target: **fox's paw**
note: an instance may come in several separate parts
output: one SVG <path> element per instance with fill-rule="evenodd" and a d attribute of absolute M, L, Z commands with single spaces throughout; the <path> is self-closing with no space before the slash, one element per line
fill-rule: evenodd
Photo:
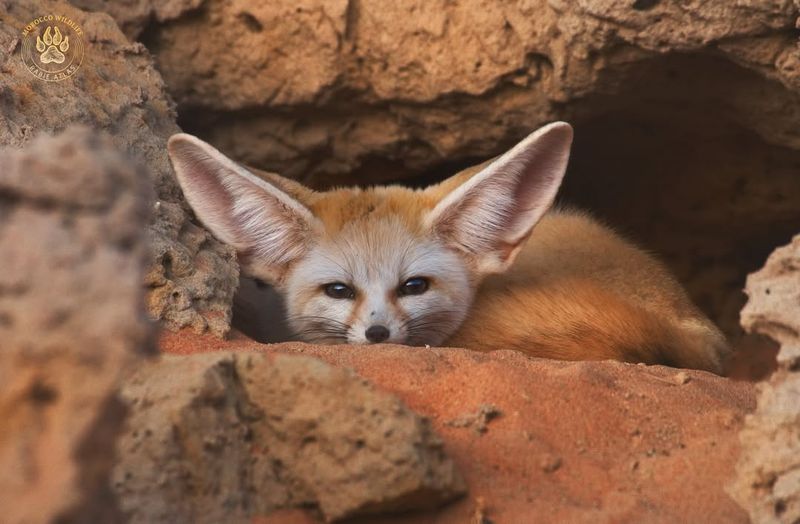
<path fill-rule="evenodd" d="M 62 35 L 58 27 L 56 26 L 51 36 L 51 26 L 48 26 L 45 31 L 43 37 L 37 36 L 37 40 L 36 49 L 41 53 L 39 57 L 41 62 L 45 64 L 54 63 L 60 64 L 64 62 L 66 58 L 64 54 L 69 48 L 69 37 Z"/>

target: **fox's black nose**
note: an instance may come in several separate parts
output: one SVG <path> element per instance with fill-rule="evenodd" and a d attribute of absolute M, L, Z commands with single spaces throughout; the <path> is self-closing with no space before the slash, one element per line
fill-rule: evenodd
<path fill-rule="evenodd" d="M 375 343 L 379 343 L 384 341 L 389 338 L 390 334 L 389 329 L 384 326 L 380 325 L 373 325 L 368 328 L 365 332 L 366 338 L 371 342 Z"/>

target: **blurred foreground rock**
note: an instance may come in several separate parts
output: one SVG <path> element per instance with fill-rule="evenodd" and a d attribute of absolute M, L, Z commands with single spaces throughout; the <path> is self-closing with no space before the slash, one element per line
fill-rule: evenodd
<path fill-rule="evenodd" d="M 754 523 L 786 522 L 793 523 L 800 521 L 800 234 L 790 244 L 778 249 L 771 255 L 763 269 L 751 275 L 747 282 L 748 304 L 742 312 L 742 324 L 748 330 L 768 336 L 781 344 L 778 360 L 779 368 L 767 383 L 760 386 L 757 411 L 747 418 L 741 437 L 743 453 L 737 468 L 738 480 L 731 488 L 731 492 L 749 512 Z"/>
<path fill-rule="evenodd" d="M 306 344 L 261 345 L 244 339 L 225 341 L 183 333 L 162 335 L 161 350 L 179 354 L 235 350 L 308 355 L 340 367 L 351 368 L 375 385 L 398 396 L 408 407 L 430 419 L 446 450 L 467 483 L 468 496 L 436 511 L 389 518 L 370 517 L 369 523 L 462 524 L 466 522 L 631 522 L 702 522 L 712 516 L 718 522 L 748 522 L 747 515 L 724 491 L 724 485 L 732 478 L 739 448 L 738 436 L 745 415 L 755 407 L 753 384 L 732 381 L 703 372 L 609 362 L 563 362 L 529 358 L 517 352 L 478 353 L 460 349 L 427 349 L 396 346 L 317 346 Z M 258 522 L 274 524 L 317 522 L 313 515 L 298 510 L 274 514 Z"/>
<path fill-rule="evenodd" d="M 348 370 L 335 368 L 308 356 L 271 356 L 249 353 L 216 353 L 189 357 L 168 357 L 141 367 L 122 389 L 125 400 L 132 406 L 128 428 L 120 443 L 120 460 L 115 471 L 114 489 L 133 523 L 249 522 L 251 516 L 291 507 L 317 507 L 328 521 L 357 515 L 434 508 L 464 492 L 464 484 L 427 421 L 416 415 L 395 397 L 380 391 Z"/>
<path fill-rule="evenodd" d="M 144 281 L 148 289 L 146 303 L 151 316 L 174 328 L 189 326 L 198 331 L 210 330 L 219 336 L 228 331 L 231 311 L 231 298 L 238 279 L 238 269 L 231 250 L 214 239 L 194 221 L 173 178 L 166 151 L 166 138 L 178 131 L 173 106 L 165 92 L 163 82 L 144 47 L 128 41 L 111 18 L 101 14 L 88 14 L 60 1 L 0 0 L 0 145 L 23 146 L 38 133 L 59 131 L 73 123 L 81 123 L 109 133 L 116 146 L 147 166 L 158 198 L 153 220 L 147 231 L 152 259 Z M 22 57 L 22 29 L 37 17 L 52 13 L 68 16 L 82 28 L 84 35 L 80 36 L 70 29 L 63 29 L 66 36 L 81 40 L 85 48 L 85 59 L 74 76 L 62 81 L 50 82 L 37 78 L 27 71 Z M 89 198 L 92 188 L 72 184 L 69 188 L 79 198 Z"/>
<path fill-rule="evenodd" d="M 152 326 L 143 314 L 141 281 L 145 263 L 144 230 L 151 200 L 147 174 L 138 172 L 116 154 L 110 142 L 82 129 L 74 128 L 55 138 L 43 137 L 32 141 L 24 151 L 0 147 L 0 374 L 0 520 L 7 523 L 88 522 L 120 522 L 119 508 L 108 486 L 114 455 L 114 439 L 121 430 L 126 410 L 116 391 L 121 376 L 137 355 L 152 348 Z"/>

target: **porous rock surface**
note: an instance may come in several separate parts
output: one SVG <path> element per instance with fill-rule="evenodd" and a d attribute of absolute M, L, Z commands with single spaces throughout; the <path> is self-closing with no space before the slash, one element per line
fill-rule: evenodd
<path fill-rule="evenodd" d="M 141 280 L 145 267 L 144 227 L 149 213 L 150 191 L 145 173 L 136 171 L 116 153 L 110 141 L 81 128 L 72 128 L 57 137 L 40 137 L 30 142 L 24 151 L 0 147 L 0 400 L 0 520 L 11 524 L 22 523 L 117 521 L 122 517 L 108 488 L 116 434 L 120 431 L 125 411 L 117 395 L 117 381 L 140 352 L 153 349 L 152 326 L 143 313 Z"/>
<path fill-rule="evenodd" d="M 189 117 L 206 137 L 241 159 L 323 184 L 356 180 L 371 183 L 403 175 L 397 165 L 417 171 L 448 160 L 489 156 L 547 120 L 585 115 L 605 109 L 570 104 L 590 94 L 613 94 L 625 89 L 626 72 L 670 54 L 719 56 L 774 82 L 769 97 L 747 98 L 753 91 L 747 85 L 729 84 L 719 93 L 734 120 L 774 142 L 800 146 L 796 125 L 800 111 L 795 103 L 800 85 L 800 62 L 794 33 L 798 4 L 783 0 L 736 2 L 726 0 L 680 3 L 651 0 L 614 0 L 590 1 L 536 0 L 515 3 L 457 2 L 419 0 L 389 4 L 380 0 L 324 0 L 256 2 L 223 0 L 203 3 L 179 15 L 154 19 L 142 39 L 153 53 L 173 96 L 183 109 L 202 109 Z M 107 8 L 125 25 L 132 16 L 109 1 L 84 0 L 94 8 Z M 185 2 L 168 2 L 170 6 L 185 6 Z"/>
<path fill-rule="evenodd" d="M 768 382 L 759 386 L 758 405 L 756 412 L 747 417 L 745 427 L 741 434 L 743 452 L 737 468 L 738 478 L 731 488 L 731 492 L 749 512 L 754 523 L 786 522 L 793 523 L 800 521 L 800 234 L 787 245 L 775 250 L 763 268 L 749 277 L 747 284 L 748 304 L 742 312 L 742 323 L 744 328 L 770 337 L 782 345 L 777 357 L 779 367 Z"/>
<path fill-rule="evenodd" d="M 180 354 L 226 350 L 300 354 L 316 357 L 336 366 L 349 367 L 377 386 L 398 396 L 413 410 L 429 418 L 467 484 L 469 495 L 437 511 L 386 518 L 371 517 L 366 523 L 402 523 L 527 522 L 531 520 L 550 522 L 691 522 L 713 519 L 722 522 L 748 522 L 747 514 L 725 492 L 723 486 L 732 478 L 739 447 L 738 435 L 745 415 L 755 406 L 753 384 L 732 381 L 703 372 L 609 362 L 563 362 L 529 358 L 515 351 L 479 353 L 458 349 L 427 349 L 396 346 L 318 346 L 296 343 L 264 346 L 242 338 L 225 341 L 181 333 L 163 335 L 160 344 L 163 351 Z M 271 523 L 316 523 L 315 515 L 294 509 L 273 514 L 258 522 Z"/>
<path fill-rule="evenodd" d="M 115 469 L 114 488 L 131 523 L 248 522 L 253 515 L 265 515 L 281 508 L 315 505 L 329 522 L 356 515 L 433 508 L 461 494 L 465 487 L 451 460 L 444 455 L 443 442 L 432 432 L 429 422 L 416 415 L 394 396 L 381 391 L 346 369 L 334 368 L 312 357 L 221 352 L 189 357 L 169 356 L 141 367 L 123 386 L 123 396 L 132 408 L 127 432 L 120 441 L 120 460 Z"/>
<path fill-rule="evenodd" d="M 117 147 L 134 157 L 148 168 L 158 199 L 152 223 L 148 227 L 151 261 L 144 280 L 148 290 L 146 302 L 151 316 L 174 328 L 190 326 L 199 331 L 208 329 L 221 336 L 228 330 L 231 311 L 231 299 L 238 277 L 238 269 L 231 250 L 214 239 L 194 221 L 173 178 L 166 151 L 166 138 L 178 131 L 173 104 L 165 93 L 162 79 L 152 66 L 151 58 L 142 45 L 128 41 L 111 18 L 103 14 L 88 14 L 60 1 L 0 0 L 0 145 L 23 146 L 37 133 L 59 131 L 73 123 L 81 123 L 109 133 Z M 45 82 L 26 71 L 21 55 L 22 29 L 35 18 L 48 13 L 63 14 L 74 20 L 84 31 L 85 58 L 73 77 L 57 82 Z M 75 184 L 68 187 L 73 192 L 86 192 L 84 199 L 91 197 L 91 188 Z"/>
<path fill-rule="evenodd" d="M 190 12 L 202 4 L 204 0 L 115 0 L 111 1 L 103 0 L 71 0 L 71 4 L 88 11 L 104 11 L 113 16 L 123 31 L 130 39 L 135 40 L 148 26 L 152 22 L 162 23 L 176 18 L 185 13 Z"/>

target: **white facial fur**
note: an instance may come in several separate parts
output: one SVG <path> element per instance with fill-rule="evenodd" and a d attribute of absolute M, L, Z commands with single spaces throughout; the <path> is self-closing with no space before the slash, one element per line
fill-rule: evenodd
<path fill-rule="evenodd" d="M 350 224 L 334 238 L 322 239 L 312 247 L 307 255 L 298 262 L 287 277 L 285 288 L 290 324 L 301 339 L 315 342 L 363 344 L 368 343 L 365 333 L 370 326 L 381 325 L 389 330 L 389 338 L 384 342 L 414 345 L 439 345 L 457 329 L 465 318 L 474 293 L 461 257 L 434 239 L 421 241 L 413 237 L 399 219 L 390 217 L 363 224 Z M 428 290 L 420 295 L 399 296 L 397 290 L 404 282 L 412 277 L 425 277 L 430 283 Z M 324 285 L 340 281 L 352 288 L 357 295 L 352 299 L 334 299 L 325 294 Z"/>

